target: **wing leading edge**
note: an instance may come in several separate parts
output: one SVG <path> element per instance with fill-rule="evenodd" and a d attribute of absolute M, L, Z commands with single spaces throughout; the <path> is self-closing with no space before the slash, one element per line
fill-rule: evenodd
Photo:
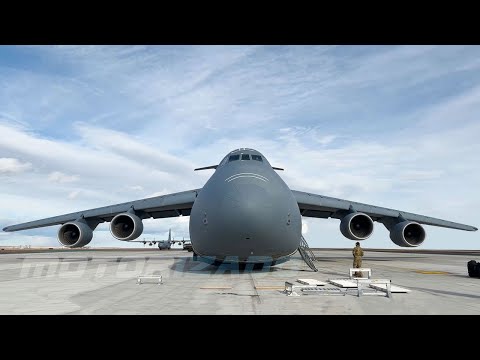
<path fill-rule="evenodd" d="M 394 219 L 401 218 L 422 224 L 468 231 L 477 231 L 478 229 L 472 226 L 449 221 L 417 214 L 361 203 L 298 191 L 292 190 L 298 204 L 302 216 L 322 218 L 342 218 L 351 208 L 356 211 L 364 213 L 370 216 L 372 220 L 380 222 L 386 226 Z"/>
<path fill-rule="evenodd" d="M 163 218 L 189 215 L 194 202 L 197 195 L 201 189 L 197 189 L 175 193 L 149 198 L 118 204 L 76 212 L 57 216 L 5 227 L 3 230 L 8 232 L 57 225 L 76 220 L 82 217 L 85 219 L 93 230 L 99 223 L 111 221 L 115 215 L 126 212 L 133 207 L 135 211 L 142 219 L 149 218 Z"/>

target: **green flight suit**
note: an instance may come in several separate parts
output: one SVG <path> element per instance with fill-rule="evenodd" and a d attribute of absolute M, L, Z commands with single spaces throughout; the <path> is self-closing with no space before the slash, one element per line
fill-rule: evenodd
<path fill-rule="evenodd" d="M 362 266 L 362 260 L 363 254 L 364 256 L 363 249 L 359 246 L 355 246 L 352 251 L 352 253 L 354 257 L 353 264 L 353 268 L 361 268 Z M 358 272 L 354 274 L 358 277 L 362 277 L 364 275 L 360 272 Z"/>

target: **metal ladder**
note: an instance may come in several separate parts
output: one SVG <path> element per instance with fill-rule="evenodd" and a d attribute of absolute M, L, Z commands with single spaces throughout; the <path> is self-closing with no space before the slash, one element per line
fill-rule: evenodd
<path fill-rule="evenodd" d="M 311 269 L 315 272 L 319 271 L 318 270 L 315 266 L 313 262 L 313 261 L 317 261 L 313 253 L 309 247 L 308 244 L 302 234 L 300 244 L 298 248 L 298 252 L 299 252 L 302 258 Z"/>

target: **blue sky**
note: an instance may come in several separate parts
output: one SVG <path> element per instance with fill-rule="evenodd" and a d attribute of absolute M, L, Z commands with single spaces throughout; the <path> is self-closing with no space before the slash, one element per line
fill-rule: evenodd
<path fill-rule="evenodd" d="M 241 147 L 256 148 L 273 164 L 287 169 L 279 174 L 292 189 L 306 191 L 408 211 L 478 226 L 478 215 L 480 173 L 477 159 L 480 153 L 480 46 L 7 46 L 0 46 L 0 228 L 12 224 L 84 209 L 201 187 L 212 171 L 193 172 L 194 168 L 218 163 L 228 151 Z M 317 247 L 351 247 L 355 243 L 341 236 L 338 220 L 305 219 L 303 231 L 310 245 Z M 422 248 L 479 249 L 479 234 L 426 226 L 427 236 Z M 0 233 L 0 244 L 57 245 L 57 226 L 14 233 Z M 144 238 L 166 237 L 170 227 L 175 238 L 188 237 L 188 218 L 146 220 Z M 395 248 L 382 224 L 376 223 L 374 235 L 363 243 L 365 247 Z M 130 246 L 112 238 L 105 223 L 96 229 L 91 246 Z"/>

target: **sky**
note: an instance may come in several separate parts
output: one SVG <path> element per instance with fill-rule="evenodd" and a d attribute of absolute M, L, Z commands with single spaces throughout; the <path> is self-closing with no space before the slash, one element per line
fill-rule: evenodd
<path fill-rule="evenodd" d="M 217 164 L 229 151 L 242 147 L 257 149 L 275 166 L 285 168 L 279 174 L 291 189 L 304 191 L 436 217 L 479 227 L 480 131 L 480 46 L 179 46 L 0 46 L 0 227 L 81 210 L 202 187 L 214 170 L 194 172 L 193 168 Z M 354 242 L 343 237 L 336 219 L 303 218 L 302 232 L 311 247 L 353 248 Z M 480 249 L 480 233 L 425 226 L 427 236 L 420 249 Z M 11 233 L 0 232 L 0 245 L 59 246 L 56 236 L 59 225 Z M 141 239 L 166 238 L 171 227 L 174 239 L 189 238 L 188 217 L 145 220 Z M 106 223 L 97 226 L 90 246 L 138 247 L 112 238 Z M 375 223 L 374 234 L 361 245 L 372 248 L 396 248 L 383 224 Z"/>

